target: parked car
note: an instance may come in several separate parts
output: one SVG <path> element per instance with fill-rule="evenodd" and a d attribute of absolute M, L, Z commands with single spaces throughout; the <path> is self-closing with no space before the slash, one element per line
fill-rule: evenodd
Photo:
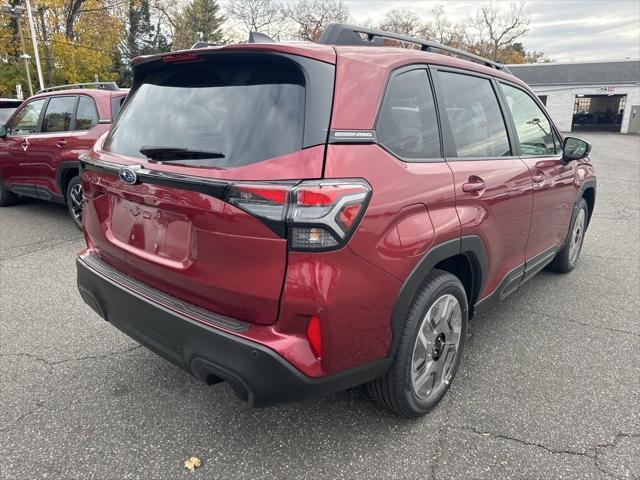
<path fill-rule="evenodd" d="M 12 98 L 0 98 L 0 125 L 3 125 L 17 108 L 22 104 L 23 100 Z"/>
<path fill-rule="evenodd" d="M 98 138 L 107 132 L 127 93 L 121 90 L 113 83 L 92 83 L 53 87 L 46 89 L 31 97 L 5 121 L 0 121 L 0 206 L 8 206 L 16 203 L 21 195 L 66 204 L 76 225 L 81 229 L 82 203 L 82 188 L 79 176 L 79 156 L 87 152 Z"/>
<path fill-rule="evenodd" d="M 575 268 L 594 206 L 596 181 L 586 141 L 562 136 L 533 92 L 499 64 L 441 45 L 389 33 L 332 24 L 316 44 L 251 43 L 141 57 L 134 61 L 134 81 L 130 97 L 111 130 L 82 160 L 82 179 L 85 197 L 84 228 L 88 247 L 77 259 L 78 288 L 85 302 L 117 328 L 208 384 L 227 381 L 238 396 L 256 407 L 317 396 L 366 383 L 373 398 L 396 414 L 411 417 L 426 413 L 443 398 L 459 367 L 470 317 L 511 293 L 546 266 L 560 273 Z M 383 39 L 399 40 L 470 59 L 381 45 Z"/>

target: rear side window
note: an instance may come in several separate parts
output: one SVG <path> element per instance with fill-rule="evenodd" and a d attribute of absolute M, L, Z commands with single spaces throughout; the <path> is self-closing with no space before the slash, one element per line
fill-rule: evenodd
<path fill-rule="evenodd" d="M 506 128 L 495 93 L 489 80 L 468 75 L 446 72 L 439 72 L 443 100 L 457 152 L 457 157 L 464 158 L 494 158 L 511 154 Z"/>
<path fill-rule="evenodd" d="M 379 143 L 386 147 L 391 152 L 401 158 L 410 159 L 428 159 L 441 157 L 438 125 L 435 106 L 428 76 L 426 70 L 412 70 L 392 78 L 385 96 L 376 129 Z"/>
<path fill-rule="evenodd" d="M 13 119 L 8 129 L 8 133 L 12 135 L 21 135 L 32 134 L 36 132 L 41 111 L 47 99 L 40 99 L 28 103 L 24 107 L 19 110 Z"/>
<path fill-rule="evenodd" d="M 236 56 L 228 55 L 212 55 L 211 60 L 163 65 L 150 70 L 139 85 L 134 87 L 103 147 L 107 151 L 144 159 L 163 150 L 162 161 L 200 167 L 230 168 L 248 165 L 302 149 L 305 120 L 305 76 L 296 63 L 281 56 L 269 55 Z M 185 150 L 177 153 L 166 153 L 171 149 Z M 190 158 L 191 152 L 198 152 Z"/>
<path fill-rule="evenodd" d="M 42 128 L 42 132 L 59 132 L 71 130 L 71 125 L 77 96 L 65 96 L 63 97 L 54 97 L 49 101 L 43 121 Z"/>
<path fill-rule="evenodd" d="M 557 153 L 556 141 L 554 141 L 554 133 L 550 123 L 544 113 L 531 97 L 521 90 L 505 84 L 501 84 L 506 100 L 514 121 L 518 138 L 523 156 L 549 155 L 553 155 Z"/>
<path fill-rule="evenodd" d="M 90 97 L 80 96 L 76 114 L 76 121 L 75 130 L 87 130 L 98 124 L 98 115 L 94 101 Z"/>

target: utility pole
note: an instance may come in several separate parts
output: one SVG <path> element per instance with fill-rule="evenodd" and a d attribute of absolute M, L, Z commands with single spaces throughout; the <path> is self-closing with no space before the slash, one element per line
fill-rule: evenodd
<path fill-rule="evenodd" d="M 0 13 L 6 14 L 15 19 L 19 35 L 22 53 L 20 56 L 24 61 L 25 69 L 28 82 L 30 95 L 33 95 L 33 88 L 30 75 L 29 64 L 30 56 L 26 52 L 25 44 L 22 29 L 21 19 L 25 9 L 21 6 L 14 7 L 7 3 L 5 3 L 0 6 Z"/>
<path fill-rule="evenodd" d="M 30 75 L 29 64 L 29 56 L 26 52 L 25 44 L 22 29 L 21 20 L 21 16 L 17 15 L 16 17 L 16 21 L 18 29 L 21 47 L 23 54 L 20 56 L 23 58 L 26 72 L 28 81 L 30 97 L 33 95 L 33 88 L 31 79 Z"/>
<path fill-rule="evenodd" d="M 53 85 L 53 69 L 51 55 L 49 47 L 48 34 L 46 29 L 45 18 L 45 8 L 41 7 L 38 10 L 39 17 L 42 34 L 43 43 L 45 55 L 45 60 L 47 75 L 47 80 L 49 85 Z"/>
<path fill-rule="evenodd" d="M 33 46 L 36 65 L 40 87 L 41 90 L 44 89 L 44 84 L 40 62 L 38 50 L 34 24 L 30 2 L 29 0 L 25 0 L 26 7 L 29 23 Z"/>

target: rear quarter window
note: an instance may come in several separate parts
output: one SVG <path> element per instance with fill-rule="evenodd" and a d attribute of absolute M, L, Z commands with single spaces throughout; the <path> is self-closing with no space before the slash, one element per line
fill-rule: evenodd
<path fill-rule="evenodd" d="M 426 70 L 418 69 L 399 74 L 391 78 L 388 86 L 376 126 L 376 131 L 379 143 L 401 159 L 431 159 L 441 157 L 437 116 L 429 80 Z"/>

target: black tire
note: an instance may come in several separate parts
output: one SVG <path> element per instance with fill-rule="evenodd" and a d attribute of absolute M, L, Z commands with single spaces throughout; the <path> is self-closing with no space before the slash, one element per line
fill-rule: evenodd
<path fill-rule="evenodd" d="M 81 181 L 79 176 L 75 176 L 68 182 L 66 193 L 66 202 L 69 213 L 73 221 L 77 228 L 82 229 L 82 188 Z M 80 201 L 80 206 L 78 210 L 78 191 L 79 189 Z"/>
<path fill-rule="evenodd" d="M 5 206 L 10 206 L 18 203 L 19 199 L 18 195 L 10 191 L 2 181 L 0 181 L 0 206 L 4 207 Z"/>
<path fill-rule="evenodd" d="M 573 270 L 578 263 L 588 221 L 589 208 L 587 203 L 584 198 L 581 198 L 576 209 L 576 213 L 573 217 L 564 247 L 559 251 L 547 268 L 552 271 L 559 273 L 567 273 Z M 582 226 L 579 233 L 579 241 L 576 245 L 576 223 L 582 221 Z"/>
<path fill-rule="evenodd" d="M 400 335 L 399 343 L 392 365 L 385 375 L 369 383 L 367 389 L 372 398 L 383 407 L 398 415 L 411 418 L 426 414 L 437 405 L 446 393 L 459 367 L 463 352 L 467 330 L 468 314 L 468 303 L 464 287 L 457 277 L 445 271 L 434 270 L 425 280 L 417 292 L 406 315 L 406 320 Z M 460 307 L 459 341 L 454 353 L 449 356 L 449 352 L 443 353 L 441 357 L 425 357 L 425 371 L 432 359 L 434 363 L 441 360 L 448 365 L 447 369 L 442 367 L 441 382 L 426 398 L 417 394 L 412 380 L 413 370 L 413 358 L 416 353 L 418 333 L 428 312 L 435 303 L 454 296 Z M 452 315 L 446 322 L 451 323 Z M 435 350 L 436 342 L 432 342 Z M 438 329 L 433 331 L 434 336 Z"/>

